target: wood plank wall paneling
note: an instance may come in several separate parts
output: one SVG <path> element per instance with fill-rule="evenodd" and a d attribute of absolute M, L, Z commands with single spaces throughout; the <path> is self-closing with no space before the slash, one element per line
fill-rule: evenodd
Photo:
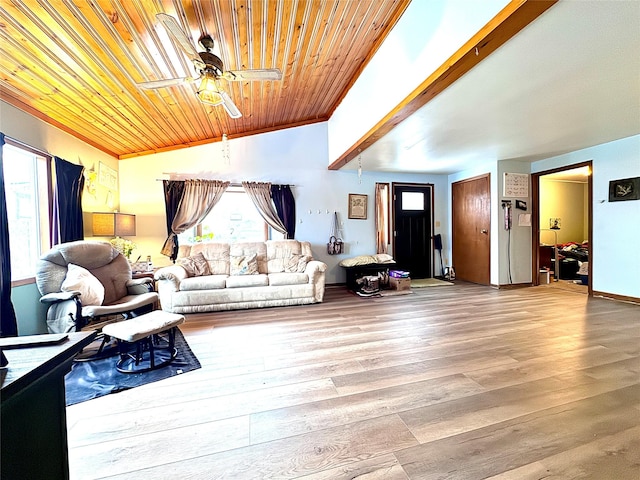
<path fill-rule="evenodd" d="M 176 2 L 172 0 L 95 0 L 91 2 L 13 0 L 1 4 L 0 17 L 0 98 L 53 124 L 110 154 L 122 158 L 221 140 L 222 133 L 237 137 L 326 120 L 409 4 L 409 0 L 377 0 L 373 2 L 334 0 L 204 0 L 200 2 Z M 240 119 L 230 119 L 222 108 L 202 104 L 195 95 L 196 84 L 191 83 L 155 90 L 140 90 L 135 83 L 195 74 L 192 64 L 173 45 L 155 19 L 157 12 L 165 12 L 175 17 L 195 43 L 206 32 L 217 42 L 214 51 L 222 59 L 226 69 L 280 68 L 284 74 L 282 82 L 220 82 L 243 113 Z"/>
<path fill-rule="evenodd" d="M 452 285 L 415 289 L 408 295 L 361 298 L 338 286 L 328 286 L 323 304 L 186 315 L 188 320 L 180 328 L 203 367 L 196 371 L 68 407 L 71 479 L 172 479 L 179 478 L 344 480 L 358 478 L 394 480 L 446 478 L 450 480 L 569 478 L 636 480 L 640 475 L 640 305 L 595 298 L 551 285 L 504 291 L 457 281 Z"/>

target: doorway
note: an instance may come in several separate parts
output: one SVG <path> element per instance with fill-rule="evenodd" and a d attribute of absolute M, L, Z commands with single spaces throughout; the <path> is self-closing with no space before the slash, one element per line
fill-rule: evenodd
<path fill-rule="evenodd" d="M 433 261 L 434 251 L 432 242 L 433 220 L 433 184 L 398 184 L 394 183 L 392 187 L 393 191 L 394 256 L 398 269 L 410 272 L 412 278 L 429 278 L 433 276 Z"/>
<path fill-rule="evenodd" d="M 484 285 L 490 285 L 490 231 L 491 221 L 490 210 L 491 206 L 490 185 L 490 174 L 452 183 L 452 240 L 453 248 L 452 257 L 457 279 Z"/>
<path fill-rule="evenodd" d="M 532 285 L 541 285 L 539 271 L 552 264 L 550 285 L 569 288 L 574 291 L 580 290 L 592 296 L 592 271 L 593 259 L 592 230 L 592 207 L 593 201 L 591 168 L 593 163 L 590 161 L 532 174 Z M 558 265 L 558 276 L 553 275 Z M 558 260 L 554 259 L 557 248 Z M 582 267 L 579 275 L 575 270 Z M 582 264 L 587 261 L 586 269 Z M 587 286 L 582 285 L 584 279 Z M 549 261 L 550 254 L 553 258 Z"/>

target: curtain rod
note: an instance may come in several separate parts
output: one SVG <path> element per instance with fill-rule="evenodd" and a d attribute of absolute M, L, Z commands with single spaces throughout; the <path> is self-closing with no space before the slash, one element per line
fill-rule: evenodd
<path fill-rule="evenodd" d="M 230 182 L 229 185 L 231 187 L 241 187 L 243 186 L 241 182 Z M 197 178 L 187 178 L 189 179 L 185 179 L 173 180 L 174 181 L 197 180 L 200 180 Z M 170 180 L 172 179 L 156 179 L 156 181 L 161 181 Z M 290 184 L 285 184 L 291 187 L 296 187 L 296 185 Z M 272 183 L 273 185 L 273 182 L 261 182 L 264 183 Z M 280 184 L 275 184 L 278 185 Z"/>
<path fill-rule="evenodd" d="M 22 149 L 31 151 L 32 153 L 46 157 L 52 157 L 56 156 L 48 152 L 32 146 L 27 143 L 5 134 L 5 143 L 9 144 Z"/>

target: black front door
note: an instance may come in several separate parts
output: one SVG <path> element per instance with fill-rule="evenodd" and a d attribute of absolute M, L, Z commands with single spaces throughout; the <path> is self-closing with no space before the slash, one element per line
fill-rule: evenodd
<path fill-rule="evenodd" d="M 398 269 L 409 271 L 412 278 L 431 278 L 433 273 L 432 264 L 433 257 L 432 238 L 432 199 L 433 185 L 403 184 L 393 184 L 394 237 L 394 255 Z"/>

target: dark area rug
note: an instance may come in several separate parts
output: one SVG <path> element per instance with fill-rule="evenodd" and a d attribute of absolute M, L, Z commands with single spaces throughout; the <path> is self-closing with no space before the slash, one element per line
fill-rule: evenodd
<path fill-rule="evenodd" d="M 65 377 L 66 401 L 67 406 L 71 405 L 154 382 L 180 374 L 195 370 L 201 367 L 200 363 L 193 353 L 180 330 L 176 328 L 175 339 L 175 345 L 178 352 L 176 357 L 169 365 L 148 372 L 127 374 L 116 371 L 115 364 L 119 357 L 117 355 L 90 361 L 74 362 L 71 370 Z"/>

